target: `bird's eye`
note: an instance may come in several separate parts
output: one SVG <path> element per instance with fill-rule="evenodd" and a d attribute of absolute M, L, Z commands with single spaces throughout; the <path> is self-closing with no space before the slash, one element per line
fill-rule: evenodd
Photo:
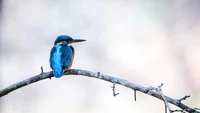
<path fill-rule="evenodd" d="M 67 39 L 66 42 L 71 42 L 73 40 Z"/>

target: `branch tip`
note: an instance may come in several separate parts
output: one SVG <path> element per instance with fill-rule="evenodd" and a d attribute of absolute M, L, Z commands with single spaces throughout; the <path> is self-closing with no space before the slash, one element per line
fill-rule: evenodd
<path fill-rule="evenodd" d="M 185 96 L 179 99 L 178 101 L 181 102 L 183 100 L 185 100 L 191 96 L 189 95 L 185 95 Z"/>
<path fill-rule="evenodd" d="M 43 75 L 44 73 L 43 67 L 41 65 L 41 73 L 39 74 Z M 47 77 L 50 79 L 51 79 L 51 77 Z"/>
<path fill-rule="evenodd" d="M 157 87 L 159 88 L 156 88 L 156 89 L 161 91 L 162 93 L 162 89 L 161 89 L 163 85 L 163 83 L 160 83 L 162 84 Z"/>
<path fill-rule="evenodd" d="M 113 86 L 111 86 L 111 87 L 113 91 L 113 95 L 114 97 L 118 95 L 120 93 L 115 93 L 115 82 L 113 82 Z"/>
<path fill-rule="evenodd" d="M 163 83 L 160 83 L 162 84 L 158 87 L 162 87 L 163 85 Z"/>
<path fill-rule="evenodd" d="M 136 102 L 136 90 L 134 90 L 134 99 Z"/>
<path fill-rule="evenodd" d="M 41 65 L 41 74 L 43 74 L 44 73 L 43 68 Z"/>

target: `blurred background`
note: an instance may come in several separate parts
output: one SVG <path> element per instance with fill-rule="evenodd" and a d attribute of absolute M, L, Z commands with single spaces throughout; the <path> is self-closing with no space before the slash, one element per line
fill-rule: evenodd
<path fill-rule="evenodd" d="M 49 60 L 50 51 L 57 36 L 63 34 L 78 38 L 87 39 L 85 43 L 74 44 L 75 52 L 75 60 L 71 68 L 88 70 L 105 74 L 125 79 L 133 83 L 148 87 L 150 85 L 156 87 L 162 83 L 164 84 L 162 89 L 164 94 L 173 98 L 180 98 L 187 94 L 192 97 L 182 102 L 192 107 L 200 107 L 200 20 L 200 0 L 167 0 L 163 1 L 155 0 L 83 0 L 0 0 L 0 90 L 15 83 L 38 74 L 41 72 L 40 68 L 42 65 L 45 71 L 50 71 Z M 76 76 L 65 76 L 59 79 L 52 78 L 41 81 L 19 89 L 1 98 L 0 99 L 0 113 L 67 113 L 133 113 L 147 112 L 152 113 L 164 113 L 164 102 L 142 93 L 137 92 L 137 102 L 134 101 L 133 90 L 116 84 L 116 92 L 121 93 L 117 96 L 113 97 L 111 88 L 112 84 L 101 80 L 86 77 Z"/>

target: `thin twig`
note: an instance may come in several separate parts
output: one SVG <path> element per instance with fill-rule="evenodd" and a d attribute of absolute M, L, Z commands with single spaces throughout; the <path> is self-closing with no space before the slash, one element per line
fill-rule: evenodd
<path fill-rule="evenodd" d="M 120 93 L 115 93 L 115 82 L 113 82 L 113 86 L 111 86 L 113 93 L 113 95 L 114 97 L 118 95 Z"/>
<path fill-rule="evenodd" d="M 41 74 L 43 74 L 44 73 L 43 68 L 41 65 Z"/>
<path fill-rule="evenodd" d="M 180 102 L 183 100 L 185 100 L 191 96 L 189 95 L 185 95 L 185 96 L 179 99 L 179 103 Z"/>
<path fill-rule="evenodd" d="M 44 73 L 42 65 L 41 68 L 41 75 L 45 74 Z M 51 79 L 51 77 L 48 78 Z"/>
<path fill-rule="evenodd" d="M 150 87 L 146 87 L 135 84 L 123 79 L 118 78 L 111 76 L 99 73 L 84 70 L 76 69 L 71 69 L 63 74 L 68 75 L 75 75 L 97 78 L 105 81 L 112 82 L 110 83 L 114 82 L 117 84 L 124 86 L 133 90 L 135 90 L 149 95 L 161 100 L 163 100 L 162 96 L 158 92 L 154 91 L 152 91 Z M 51 71 L 47 72 L 45 72 L 42 74 L 37 75 L 30 78 L 29 78 L 17 83 L 5 88 L 5 89 L 0 90 L 0 96 L 1 98 L 7 94 L 20 88 L 28 85 L 48 78 L 53 77 L 53 72 Z M 200 112 L 195 109 L 192 108 L 178 101 L 180 100 L 176 99 L 175 99 L 165 96 L 165 100 L 170 103 L 182 109 L 183 109 L 188 112 L 193 113 L 200 113 Z"/>
<path fill-rule="evenodd" d="M 134 99 L 136 102 L 136 90 L 134 90 Z"/>

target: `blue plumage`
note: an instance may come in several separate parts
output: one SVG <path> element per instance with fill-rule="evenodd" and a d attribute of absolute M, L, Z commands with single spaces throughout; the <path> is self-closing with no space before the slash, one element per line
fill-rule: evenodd
<path fill-rule="evenodd" d="M 54 47 L 51 49 L 50 56 L 50 65 L 53 70 L 53 73 L 56 78 L 58 78 L 62 76 L 64 71 L 70 70 L 69 69 L 71 66 L 73 61 L 74 55 L 74 48 L 69 44 L 76 42 L 81 42 L 86 40 L 77 39 L 77 40 L 72 39 L 70 36 L 65 35 L 61 35 L 59 36 L 58 36 L 54 43 Z"/>

